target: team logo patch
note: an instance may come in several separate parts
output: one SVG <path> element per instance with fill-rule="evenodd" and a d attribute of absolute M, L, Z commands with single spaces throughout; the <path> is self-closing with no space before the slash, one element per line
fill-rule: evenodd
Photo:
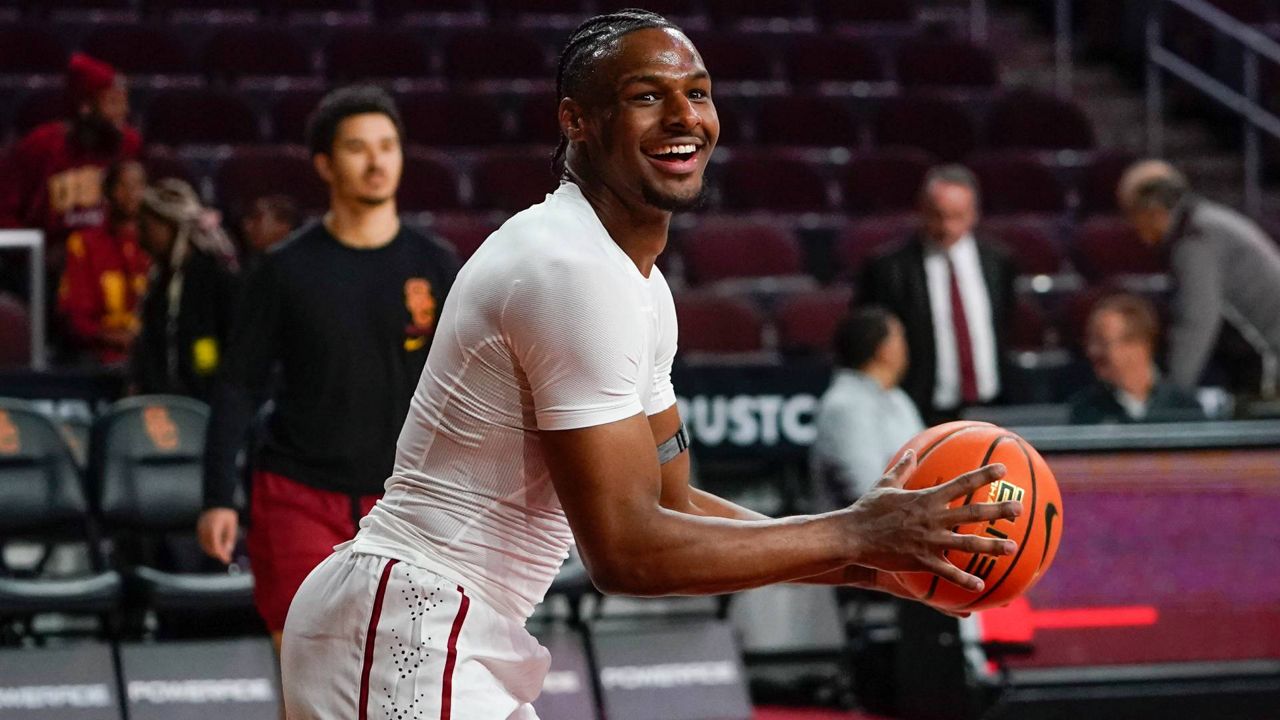
<path fill-rule="evenodd" d="M 404 302 L 409 315 L 410 321 L 405 330 L 404 349 L 411 352 L 421 349 L 425 346 L 434 329 L 437 302 L 433 294 L 431 283 L 423 278 L 409 278 L 404 285 Z"/>
<path fill-rule="evenodd" d="M 21 446 L 18 428 L 13 423 L 10 417 L 6 411 L 0 409 L 0 454 L 10 455 L 17 454 L 20 450 Z"/>
<path fill-rule="evenodd" d="M 179 435 L 178 430 L 171 417 L 167 408 L 160 406 L 149 406 L 144 409 L 143 415 L 146 432 L 154 447 L 160 450 L 169 451 L 177 449 L 179 442 Z"/>

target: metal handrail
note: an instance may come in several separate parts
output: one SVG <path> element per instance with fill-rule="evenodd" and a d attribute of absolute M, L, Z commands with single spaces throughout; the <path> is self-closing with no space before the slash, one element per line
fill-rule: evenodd
<path fill-rule="evenodd" d="M 43 231 L 32 229 L 0 230 L 0 249 L 23 249 L 29 252 L 28 308 L 30 328 L 30 365 L 33 370 L 45 370 L 47 365 L 45 345 L 45 278 L 44 237 Z"/>

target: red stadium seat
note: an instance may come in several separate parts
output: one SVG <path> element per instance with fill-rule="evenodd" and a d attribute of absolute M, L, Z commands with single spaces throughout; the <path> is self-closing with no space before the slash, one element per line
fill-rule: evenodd
<path fill-rule="evenodd" d="M 1152 274 L 1166 272 L 1167 266 L 1160 251 L 1142 243 L 1136 233 L 1123 219 L 1115 217 L 1094 217 L 1077 229 L 1072 248 L 1072 256 L 1077 270 L 1092 284 L 1100 284 L 1118 275 L 1135 274 Z"/>
<path fill-rule="evenodd" d="M 128 74 L 190 74 L 196 71 L 186 45 L 170 28 L 150 25 L 122 25 L 100 27 L 92 32 L 82 43 L 83 51 L 114 66 L 122 72 Z"/>
<path fill-rule="evenodd" d="M 242 96 L 225 90 L 206 89 L 169 91 L 156 94 L 148 104 L 146 113 L 145 136 L 149 142 L 172 145 L 193 144 L 238 144 L 259 142 L 261 138 L 258 116 Z"/>
<path fill-rule="evenodd" d="M 301 148 L 264 147 L 260 148 L 239 148 L 218 167 L 216 174 L 217 196 L 220 204 L 233 217 L 240 217 L 249 203 L 261 196 L 286 192 L 296 201 L 303 212 L 321 211 L 328 206 L 329 198 L 328 186 L 316 175 L 310 155 Z"/>
<path fill-rule="evenodd" d="M 336 82 L 349 82 L 357 80 L 395 78 L 424 78 L 432 74 L 428 51 L 429 45 L 413 34 L 401 30 L 372 27 L 368 28 L 348 28 L 335 35 L 326 48 L 326 65 L 328 76 Z"/>
<path fill-rule="evenodd" d="M 712 294 L 696 293 L 684 293 L 675 297 L 675 303 L 680 332 L 680 349 L 687 353 L 736 353 L 757 352 L 763 349 L 763 320 L 754 306 L 740 299 Z"/>
<path fill-rule="evenodd" d="M 1020 274 L 1033 275 L 1053 275 L 1061 272 L 1063 259 L 1059 248 L 1053 239 L 1053 231 L 1050 223 L 1032 218 L 1019 217 L 990 218 L 981 224 L 981 228 L 994 236 L 1011 251 Z"/>
<path fill-rule="evenodd" d="M 1045 349 L 1048 327 L 1044 312 L 1032 297 L 1019 295 L 1015 301 L 1009 330 L 1008 341 L 1011 349 L 1021 351 L 1035 351 Z"/>
<path fill-rule="evenodd" d="M 795 21 L 808 16 L 807 3 L 802 0 L 753 0 L 749 3 L 738 0 L 704 0 L 713 19 L 719 23 L 730 24 L 745 20 L 761 21 L 775 19 Z"/>
<path fill-rule="evenodd" d="M 778 311 L 776 316 L 780 350 L 791 353 L 826 353 L 831 351 L 836 329 L 840 321 L 849 311 L 852 289 L 847 286 L 838 286 L 830 288 L 798 294 L 787 299 Z"/>
<path fill-rule="evenodd" d="M 14 368 L 27 366 L 30 362 L 30 317 L 24 304 L 16 298 L 7 294 L 0 294 L 0 368 Z"/>
<path fill-rule="evenodd" d="M 791 82 L 800 86 L 829 81 L 853 82 L 858 81 L 872 82 L 886 80 L 883 59 L 866 43 L 857 39 L 826 35 L 819 35 L 815 37 L 797 36 L 787 50 L 786 65 Z"/>
<path fill-rule="evenodd" d="M 461 207 L 458 176 L 448 158 L 436 154 L 419 151 L 410 151 L 405 155 L 403 172 L 398 194 L 398 205 L 401 210 L 412 212 L 450 210 Z"/>
<path fill-rule="evenodd" d="M 991 147 L 1004 148 L 1042 150 L 1076 149 L 1084 151 L 1095 146 L 1095 137 L 1091 123 L 1080 107 L 1073 102 L 1042 93 L 1025 90 L 1019 90 L 1008 94 L 996 101 L 989 111 L 986 128 L 986 138 Z"/>
<path fill-rule="evenodd" d="M 310 51 L 303 45 L 293 33 L 279 27 L 263 26 L 236 27 L 224 28 L 214 35 L 206 46 L 204 54 L 204 67 L 209 76 L 234 79 L 246 76 L 311 76 L 314 72 Z"/>
<path fill-rule="evenodd" d="M 554 146 L 558 142 L 560 131 L 558 115 L 559 99 L 550 93 L 541 93 L 527 96 L 520 107 L 514 140 L 522 143 Z"/>
<path fill-rule="evenodd" d="M 849 162 L 844 171 L 842 182 L 843 205 L 847 211 L 860 214 L 878 214 L 908 212 L 915 208 L 925 173 L 935 161 L 929 154 L 921 150 L 908 148 L 884 148 L 857 154 Z"/>
<path fill-rule="evenodd" d="M 722 200 L 725 207 L 734 210 L 763 210 L 792 213 L 829 211 L 831 207 L 827 183 L 817 168 L 803 160 L 786 156 L 761 155 L 735 156 L 721 168 L 719 184 L 722 190 Z"/>
<path fill-rule="evenodd" d="M 1032 156 L 1001 154 L 988 154 L 969 158 L 968 164 L 980 181 L 984 211 L 990 214 L 1030 213 L 1061 213 L 1067 209 L 1066 192 L 1054 171 Z"/>
<path fill-rule="evenodd" d="M 404 96 L 398 102 L 404 125 L 408 143 L 432 146 L 490 145 L 504 141 L 503 113 L 490 96 L 482 94 L 455 92 L 451 93 L 421 93 Z"/>
<path fill-rule="evenodd" d="M 999 84 L 1000 79 L 994 58 L 988 50 L 965 42 L 928 40 L 924 41 L 910 41 L 901 45 L 896 59 L 897 77 L 903 87 L 911 88 L 932 87 L 993 87 Z"/>
<path fill-rule="evenodd" d="M 539 152 L 510 153 L 501 152 L 491 154 L 478 162 L 473 171 L 473 207 L 480 209 L 495 209 L 510 212 L 518 212 L 543 201 L 547 194 L 555 191 L 558 183 L 550 171 L 550 156 Z"/>
<path fill-rule="evenodd" d="M 307 120 L 318 105 L 324 94 L 323 90 L 296 89 L 274 93 L 276 100 L 272 110 L 272 138 L 275 142 L 298 144 L 306 144 L 305 132 Z"/>
<path fill-rule="evenodd" d="M 763 46 L 758 36 L 743 34 L 725 34 L 693 33 L 692 40 L 697 48 L 713 81 L 717 82 L 726 81 L 736 82 L 745 81 L 763 82 L 775 79 L 773 54 L 768 47 Z"/>
<path fill-rule="evenodd" d="M 815 4 L 818 16 L 828 25 L 851 25 L 856 27 L 871 23 L 911 24 L 915 22 L 917 15 L 916 3 L 912 0 L 816 0 Z"/>
<path fill-rule="evenodd" d="M 874 119 L 873 132 L 877 144 L 883 146 L 896 145 L 921 148 L 946 161 L 958 161 L 969 153 L 976 146 L 976 132 L 973 119 L 962 105 L 938 98 L 918 97 L 903 97 L 885 101 L 880 107 Z"/>
<path fill-rule="evenodd" d="M 681 250 L 686 263 L 686 274 L 691 283 L 702 284 L 728 279 L 799 275 L 804 272 L 801 248 L 795 237 L 788 231 L 778 226 L 755 223 L 708 223 L 701 225 L 686 235 L 681 243 Z"/>
<path fill-rule="evenodd" d="M 787 95 L 762 99 L 758 117 L 757 142 L 764 145 L 813 146 L 855 146 L 859 142 L 857 125 L 847 107 L 839 100 L 817 96 Z"/>
<path fill-rule="evenodd" d="M 1078 190 L 1080 201 L 1079 211 L 1082 215 L 1111 214 L 1118 212 L 1116 192 L 1120 179 L 1124 172 L 1137 158 L 1132 154 L 1121 151 L 1112 151 L 1095 155 L 1091 162 L 1085 167 L 1079 177 Z"/>
<path fill-rule="evenodd" d="M 60 74 L 65 71 L 68 58 L 68 52 L 59 39 L 48 28 L 39 26 L 15 24 L 0 27 L 0 74 L 20 74 L 37 73 Z"/>
<path fill-rule="evenodd" d="M 457 216 L 450 215 L 437 220 L 430 229 L 444 238 L 455 250 L 460 260 L 464 262 L 471 257 L 484 241 L 498 228 L 497 224 L 485 217 Z"/>
<path fill-rule="evenodd" d="M 487 29 L 465 31 L 454 36 L 448 41 L 445 51 L 445 76 L 452 82 L 467 82 L 491 80 L 508 80 L 526 78 L 543 80 L 548 76 L 547 57 L 543 47 L 523 32 Z"/>
<path fill-rule="evenodd" d="M 918 222 L 914 216 L 899 215 L 865 219 L 853 222 L 843 230 L 836 240 L 836 256 L 839 267 L 838 277 L 856 280 L 867 259 L 895 244 L 905 242 L 918 227 Z"/>

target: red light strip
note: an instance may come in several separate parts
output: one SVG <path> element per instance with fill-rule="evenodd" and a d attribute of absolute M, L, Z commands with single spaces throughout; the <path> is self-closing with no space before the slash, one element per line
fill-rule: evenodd
<path fill-rule="evenodd" d="M 1032 610 L 1032 623 L 1036 629 L 1060 629 L 1148 626 L 1158 623 L 1158 612 L 1154 606 L 1117 606 L 1105 607 L 1045 610 Z"/>

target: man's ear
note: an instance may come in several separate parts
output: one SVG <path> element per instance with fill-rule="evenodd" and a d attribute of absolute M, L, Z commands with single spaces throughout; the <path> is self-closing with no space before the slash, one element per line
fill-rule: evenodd
<path fill-rule="evenodd" d="M 330 155 L 318 153 L 313 156 L 313 165 L 317 173 L 327 184 L 331 184 L 333 180 L 333 175 Z"/>
<path fill-rule="evenodd" d="M 558 118 L 561 131 L 569 142 L 582 142 L 585 138 L 585 119 L 582 106 L 576 101 L 566 97 L 561 100 L 558 110 Z"/>

